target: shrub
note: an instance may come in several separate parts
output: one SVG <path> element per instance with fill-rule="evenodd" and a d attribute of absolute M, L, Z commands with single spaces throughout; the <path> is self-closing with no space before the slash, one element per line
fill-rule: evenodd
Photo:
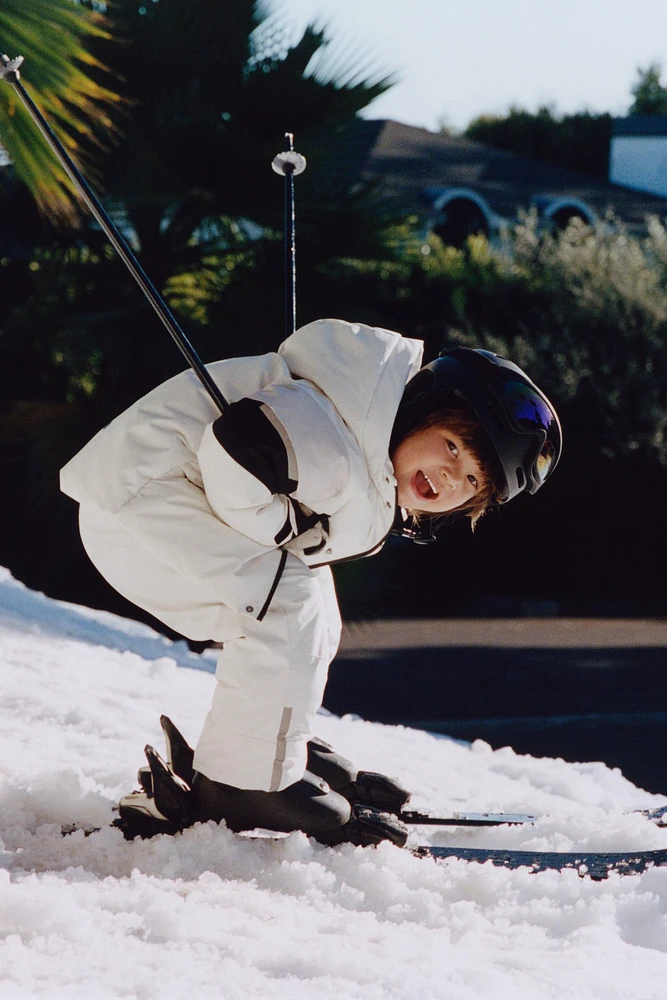
<path fill-rule="evenodd" d="M 633 237 L 611 217 L 592 228 L 575 219 L 563 233 L 540 232 L 535 216 L 529 215 L 494 247 L 482 236 L 471 237 L 463 251 L 444 246 L 433 236 L 423 266 L 431 284 L 446 294 L 439 323 L 442 340 L 495 350 L 522 365 L 567 413 L 583 445 L 596 447 L 612 457 L 640 452 L 667 465 L 667 229 L 658 219 L 650 219 L 646 238 Z"/>

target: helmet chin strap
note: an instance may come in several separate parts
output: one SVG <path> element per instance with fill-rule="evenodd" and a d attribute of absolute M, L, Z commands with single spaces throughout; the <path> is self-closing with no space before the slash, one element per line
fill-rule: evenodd
<path fill-rule="evenodd" d="M 406 538 L 420 545 L 427 545 L 436 541 L 436 535 L 433 525 L 433 519 L 426 514 L 423 518 L 417 519 L 406 513 L 408 518 L 404 517 L 404 508 L 398 507 L 394 524 L 390 532 L 391 536 Z"/>

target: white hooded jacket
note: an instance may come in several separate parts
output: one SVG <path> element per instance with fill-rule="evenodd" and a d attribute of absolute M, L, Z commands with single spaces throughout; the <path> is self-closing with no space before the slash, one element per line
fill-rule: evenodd
<path fill-rule="evenodd" d="M 388 451 L 393 422 L 406 383 L 421 366 L 422 344 L 393 332 L 338 320 L 319 320 L 300 329 L 283 343 L 277 353 L 217 362 L 206 367 L 229 402 L 252 399 L 280 436 L 289 466 L 290 494 L 274 493 L 225 449 L 216 435 L 217 407 L 190 369 L 158 386 L 100 431 L 61 471 L 61 488 L 83 506 L 107 512 L 121 529 L 178 573 L 210 591 L 210 599 L 242 615 L 262 618 L 279 569 L 283 547 L 312 567 L 378 550 L 391 527 L 395 511 L 395 481 Z M 195 638 L 214 638 L 195 627 L 183 633 Z M 142 574 L 139 559 L 132 574 Z"/>

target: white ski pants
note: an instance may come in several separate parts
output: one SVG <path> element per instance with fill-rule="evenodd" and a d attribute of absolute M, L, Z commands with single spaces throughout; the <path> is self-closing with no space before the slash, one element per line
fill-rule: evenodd
<path fill-rule="evenodd" d="M 244 788 L 278 791 L 301 779 L 306 765 L 306 742 L 311 735 L 315 715 L 322 702 L 329 666 L 338 646 L 341 626 L 331 572 L 328 567 L 311 570 L 295 557 L 289 554 L 283 575 L 264 620 L 246 623 L 244 636 L 224 643 L 218 661 L 213 702 L 196 749 L 194 767 L 214 780 Z"/>
<path fill-rule="evenodd" d="M 305 770 L 308 738 L 312 735 L 313 720 L 322 701 L 329 665 L 337 650 L 341 625 L 331 571 L 327 566 L 313 570 L 289 553 L 285 568 L 266 615 L 261 622 L 224 607 L 219 608 L 225 636 L 217 667 L 213 701 L 195 752 L 194 767 L 213 780 L 243 788 L 278 791 L 301 779 Z M 205 602 L 200 589 L 137 540 L 113 515 L 92 506 L 81 506 L 80 531 L 87 553 L 100 572 L 122 595 L 180 632 L 178 621 L 197 619 L 200 612 L 211 615 L 210 595 Z"/>

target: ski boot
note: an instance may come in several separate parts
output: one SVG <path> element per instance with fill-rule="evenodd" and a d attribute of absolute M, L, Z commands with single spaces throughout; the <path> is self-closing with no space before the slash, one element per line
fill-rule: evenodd
<path fill-rule="evenodd" d="M 300 830 L 317 839 L 328 834 L 334 835 L 350 820 L 351 808 L 346 799 L 330 789 L 327 783 L 307 771 L 301 780 L 278 792 L 241 789 L 211 780 L 201 773 L 196 772 L 192 783 L 192 800 L 197 821 L 213 820 L 217 822 L 224 820 L 228 828 L 237 832 L 261 828 L 282 832 Z"/>
<path fill-rule="evenodd" d="M 136 837 L 147 838 L 163 833 L 173 835 L 197 821 L 192 809 L 190 787 L 157 752 L 152 746 L 148 745 L 144 748 L 149 765 L 139 770 L 138 777 L 141 788 L 120 799 L 118 809 L 119 815 L 113 824 L 121 829 L 125 838 L 130 840 Z"/>
<path fill-rule="evenodd" d="M 138 775 L 140 790 L 122 799 L 119 806 L 120 817 L 117 823 L 129 839 L 135 836 L 149 837 L 161 833 L 174 833 L 196 822 L 225 821 L 229 829 L 239 832 L 259 827 L 284 832 L 302 830 L 314 838 L 326 832 L 332 835 L 350 820 L 350 805 L 344 798 L 331 790 L 325 781 L 306 772 L 303 779 L 281 792 L 273 793 L 235 788 L 209 779 L 193 769 L 193 750 L 171 720 L 163 715 L 160 719 L 166 743 L 166 762 L 150 747 L 145 748 L 149 766 L 140 769 Z"/>
<path fill-rule="evenodd" d="M 350 761 L 336 753 L 333 747 L 324 741 L 314 736 L 308 743 L 307 769 L 327 781 L 330 786 L 346 798 L 351 804 L 378 809 L 383 812 L 398 815 L 408 801 L 411 793 L 396 780 L 375 772 L 358 771 Z"/>
<path fill-rule="evenodd" d="M 351 763 L 336 753 L 330 745 L 318 739 L 309 740 L 307 770 L 302 780 L 278 793 L 239 789 L 213 781 L 193 770 L 193 750 L 170 719 L 163 715 L 160 719 L 166 742 L 167 760 L 158 770 L 156 759 L 161 760 L 154 750 L 148 766 L 139 770 L 139 780 L 142 790 L 123 800 L 126 827 L 131 819 L 144 830 L 133 835 L 150 836 L 160 832 L 174 832 L 193 822 L 224 819 L 230 829 L 240 831 L 259 827 L 285 832 L 300 829 L 324 843 L 334 845 L 348 842 L 367 847 L 388 839 L 401 847 L 407 839 L 407 827 L 394 815 L 409 798 L 409 793 L 393 780 L 370 772 L 357 772 Z M 155 816 L 156 805 L 161 802 L 170 815 Z M 170 803 L 175 795 L 184 808 L 180 814 Z M 151 821 L 136 818 L 137 809 L 150 813 Z M 159 795 L 154 792 L 156 771 L 159 777 Z M 187 791 L 185 801 L 181 798 L 183 785 Z M 171 786 L 180 780 L 179 792 Z"/>
<path fill-rule="evenodd" d="M 343 796 L 353 805 L 367 806 L 398 815 L 410 798 L 410 793 L 397 780 L 374 772 L 358 771 L 351 762 L 337 753 L 332 746 L 314 736 L 308 743 L 306 771 L 326 781 L 329 787 Z M 194 752 L 171 720 L 164 715 L 160 718 L 167 749 L 167 759 L 174 772 L 188 784 L 192 785 L 194 771 L 192 765 Z"/>
<path fill-rule="evenodd" d="M 224 820 L 228 828 L 238 832 L 259 827 L 281 832 L 302 831 L 320 842 L 330 846 L 349 843 L 359 846 L 373 846 L 386 839 L 402 847 L 408 836 L 408 829 L 396 816 L 371 807 L 350 804 L 342 795 L 331 789 L 325 781 L 307 771 L 302 779 L 280 792 L 267 792 L 255 790 L 244 790 L 213 781 L 196 772 L 192 788 L 193 803 L 197 820 Z"/>

